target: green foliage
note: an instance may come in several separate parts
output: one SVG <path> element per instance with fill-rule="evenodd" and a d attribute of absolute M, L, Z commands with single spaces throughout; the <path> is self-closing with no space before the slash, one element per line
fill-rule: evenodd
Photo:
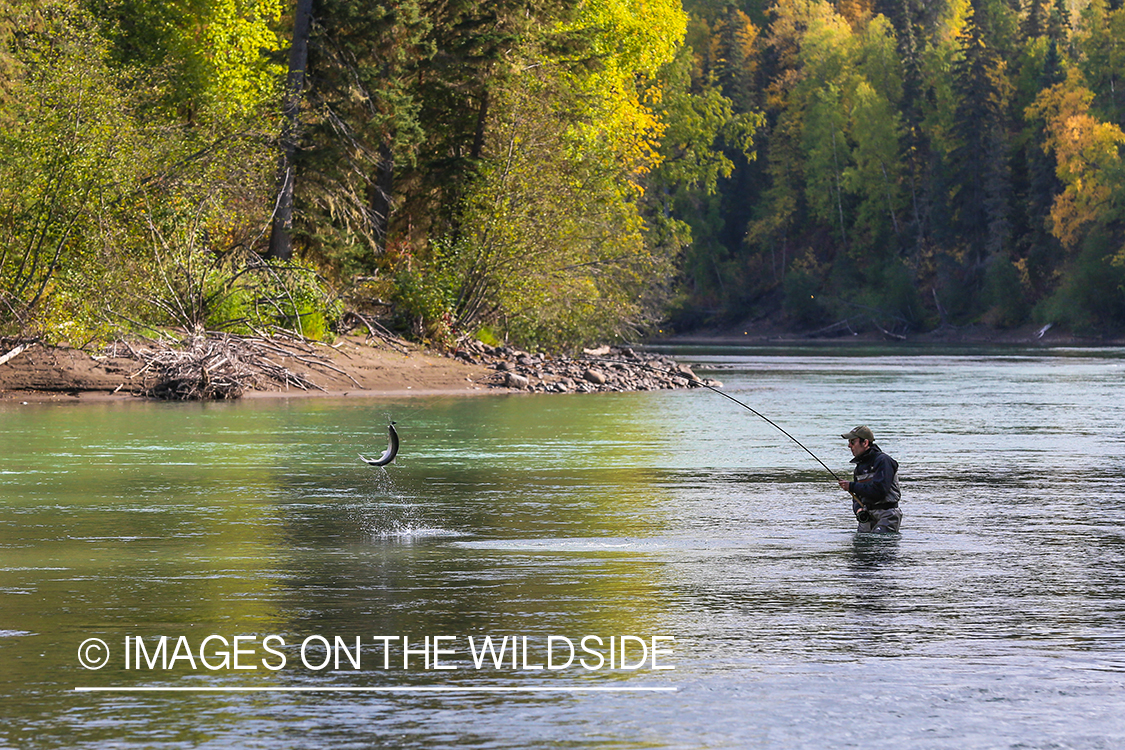
<path fill-rule="evenodd" d="M 139 76 L 134 69 L 123 68 L 93 19 L 73 3 L 22 3 L 21 33 L 4 37 L 3 57 L 12 60 L 18 75 L 6 88 L 10 95 L 0 103 L 0 168 L 0 320 L 4 328 L 77 343 L 109 338 L 126 325 L 150 332 L 155 324 L 168 323 L 203 328 L 231 258 L 243 255 L 262 236 L 262 225 L 272 201 L 268 191 L 274 161 L 265 141 L 243 130 L 219 128 L 217 118 L 204 129 L 166 118 L 151 106 L 159 75 Z M 207 52 L 235 65 L 237 49 L 220 56 L 221 45 L 212 38 Z M 234 46 L 263 40 L 238 31 L 229 42 Z M 314 321 L 312 329 L 326 330 L 326 321 Z M 243 104 L 257 112 L 261 99 Z M 207 13 L 221 13 L 221 6 L 211 6 Z"/>
<path fill-rule="evenodd" d="M 875 293 L 874 306 L 890 316 L 892 325 L 896 320 L 902 323 L 903 329 L 924 328 L 926 315 L 915 280 L 908 266 L 900 261 L 892 261 L 881 264 L 872 289 Z"/>
<path fill-rule="evenodd" d="M 998 41 L 1000 21 L 997 17 L 998 9 L 985 0 L 977 0 L 961 38 L 961 56 L 954 64 L 954 89 L 957 99 L 952 130 L 952 147 L 946 156 L 954 181 L 950 197 L 952 222 L 959 251 L 954 253 L 965 268 L 965 277 L 971 284 L 983 268 L 986 258 L 1003 251 L 1008 234 L 1008 208 L 1010 197 L 1010 172 L 1007 160 L 1008 138 L 1004 128 L 1004 118 L 1010 95 L 1010 87 Z"/>
<path fill-rule="evenodd" d="M 330 341 L 334 330 L 344 311 L 342 303 L 312 265 L 301 261 L 280 262 L 276 261 L 260 262 L 255 257 L 238 287 L 240 295 L 250 303 L 243 316 L 244 324 L 253 330 L 282 329 L 307 338 Z M 228 325 L 238 319 L 228 317 L 222 324 Z"/>
<path fill-rule="evenodd" d="M 1121 85 L 1125 77 L 1125 48 L 1121 41 L 1125 36 L 1125 8 L 1118 2 L 1116 9 L 1111 9 L 1114 3 L 1103 0 L 1092 0 L 1082 9 L 1080 26 L 1075 38 L 1081 50 L 1077 63 L 1095 96 L 1095 105 L 1100 116 L 1110 122 L 1125 126 L 1125 88 Z"/>
<path fill-rule="evenodd" d="M 264 105 L 275 99 L 282 69 L 270 56 L 280 48 L 274 27 L 286 6 L 282 0 L 90 0 L 108 38 L 112 41 L 115 59 L 154 84 L 155 103 L 171 108 L 187 121 L 241 121 L 258 116 Z"/>
<path fill-rule="evenodd" d="M 156 265 L 158 279 L 149 287 L 145 302 L 153 310 L 144 317 L 155 325 L 170 326 L 192 333 L 224 331 L 245 335 L 269 334 L 279 330 L 312 339 L 331 340 L 333 329 L 343 312 L 342 304 L 310 265 L 299 262 L 264 261 L 254 254 L 221 256 L 197 245 L 159 256 Z"/>
<path fill-rule="evenodd" d="M 660 149 L 661 161 L 645 181 L 646 189 L 641 206 L 647 223 L 647 242 L 679 257 L 684 292 L 676 306 L 678 310 L 692 305 L 716 308 L 727 301 L 727 294 L 736 294 L 739 285 L 728 269 L 718 272 L 725 258 L 720 238 L 726 227 L 722 193 L 728 190 L 728 180 L 738 167 L 755 160 L 754 135 L 763 122 L 760 113 L 736 112 L 736 104 L 724 95 L 705 68 L 709 57 L 686 45 L 661 74 L 661 118 L 665 126 Z M 742 38 L 753 38 L 753 27 L 742 26 Z"/>
<path fill-rule="evenodd" d="M 692 285 L 685 296 L 712 318 L 771 305 L 781 281 L 789 319 L 815 325 L 825 315 L 850 315 L 847 304 L 855 303 L 886 320 L 920 330 L 939 321 L 958 324 L 983 320 L 1006 327 L 1028 321 L 1036 299 L 1076 300 L 1096 286 L 1090 262 L 1067 262 L 1067 253 L 1085 253 L 1089 236 L 1103 235 L 1111 256 L 1124 258 L 1125 188 L 1121 138 L 1125 71 L 1119 39 L 1125 31 L 1125 10 L 1104 0 L 1083 4 L 1081 23 L 1073 23 L 1067 3 L 1037 0 L 1022 7 L 1000 0 L 945 0 L 935 3 L 829 3 L 822 0 L 776 0 L 761 32 L 745 52 L 729 54 L 732 11 L 698 0 L 688 5 L 700 14 L 689 34 L 701 72 L 713 64 L 721 93 L 735 99 L 752 71 L 758 78 L 748 98 L 764 108 L 767 124 L 754 136 L 762 164 L 740 164 L 718 186 L 736 185 L 753 207 L 743 232 L 715 232 L 732 218 L 734 201 L 725 197 L 717 215 L 701 200 L 691 205 L 694 246 L 685 252 L 685 281 Z M 816 266 L 838 269 L 831 275 L 810 273 L 804 248 L 815 248 Z M 728 283 L 743 291 L 741 300 L 717 291 Z M 828 296 L 841 302 L 820 307 L 811 302 Z M 1125 324 L 1114 312 L 1101 323 Z M 732 72 L 729 60 L 745 60 Z"/>
<path fill-rule="evenodd" d="M 1117 326 L 1125 316 L 1125 265 L 1113 261 L 1113 251 L 1121 246 L 1113 241 L 1113 235 L 1099 229 L 1089 234 L 1084 241 L 1079 253 L 1068 268 L 1058 289 L 1037 311 L 1037 317 L 1044 322 L 1052 322 L 1085 334 L 1095 334 Z"/>
<path fill-rule="evenodd" d="M 42 306 L 62 278 L 78 278 L 94 269 L 106 223 L 105 210 L 137 179 L 139 166 L 144 163 L 137 128 L 117 98 L 123 81 L 105 64 L 105 48 L 83 17 L 60 14 L 45 21 L 38 31 L 15 38 L 8 52 L 18 61 L 22 73 L 4 107 L 0 137 L 0 325 L 9 332 L 50 328 Z M 53 305 L 54 316 L 70 306 Z"/>
<path fill-rule="evenodd" d="M 419 2 L 408 0 L 391 5 L 357 3 L 350 0 L 327 0 L 318 4 L 309 53 L 310 95 L 303 148 L 297 153 L 299 175 L 296 188 L 300 212 L 298 227 L 313 254 L 347 274 L 372 274 L 380 265 L 379 257 L 393 234 L 393 211 L 403 198 L 402 181 L 423 181 L 425 193 L 440 193 L 443 187 L 429 172 L 431 128 L 438 124 L 425 122 L 421 113 L 428 90 L 421 86 L 437 53 L 435 25 L 439 19 L 427 14 Z"/>
<path fill-rule="evenodd" d="M 987 268 L 985 279 L 985 302 L 990 308 L 985 318 L 992 324 L 1001 328 L 1013 327 L 1025 321 L 1030 310 L 1017 268 L 1012 263 L 997 259 Z"/>
<path fill-rule="evenodd" d="M 806 261 L 794 263 L 784 278 L 784 312 L 792 321 L 801 326 L 812 327 L 823 325 L 829 317 L 829 309 L 824 298 L 818 296 L 823 281 L 815 269 L 815 265 Z"/>
<path fill-rule="evenodd" d="M 406 316 L 409 327 L 416 336 L 442 347 L 455 345 L 458 332 L 454 327 L 454 315 L 459 287 L 464 283 L 465 265 L 472 252 L 462 243 L 454 245 L 447 241 L 439 241 L 434 243 L 423 257 L 416 257 L 406 246 L 395 248 L 389 255 L 390 267 L 394 274 L 395 298 L 400 314 Z M 467 324 L 472 325 L 477 321 L 467 320 Z"/>
<path fill-rule="evenodd" d="M 902 115 L 897 111 L 902 89 L 901 71 L 896 62 L 893 32 L 887 20 L 877 16 L 868 25 L 860 39 L 857 51 L 860 76 L 853 85 L 848 131 L 853 142 L 852 165 L 843 169 L 842 182 L 854 205 L 854 218 L 850 233 L 852 247 L 861 251 L 898 249 L 907 212 L 907 193 L 904 187 Z"/>
<path fill-rule="evenodd" d="M 144 282 L 131 284 L 137 295 L 129 309 L 145 323 L 176 327 L 194 335 L 207 330 L 221 330 L 244 334 L 270 333 L 276 328 L 313 339 L 330 338 L 333 325 L 342 313 L 342 307 L 309 263 L 268 261 L 248 250 L 227 244 L 219 233 L 223 220 L 235 215 L 230 204 L 234 196 L 222 190 L 184 179 L 140 204 L 147 229 L 147 246 L 142 253 L 152 271 Z M 208 169 L 203 176 L 214 176 Z"/>
<path fill-rule="evenodd" d="M 861 313 L 897 330 L 982 321 L 1013 327 L 1036 315 L 1090 330 L 1125 325 L 1120 299 L 1125 250 L 1125 11 L 1116 0 L 1082 2 L 1078 19 L 1062 1 L 950 0 L 887 3 L 778 0 L 769 4 L 691 0 L 691 22 L 678 1 L 466 0 L 457 3 L 318 1 L 297 133 L 295 235 L 302 263 L 282 266 L 258 262 L 275 207 L 284 4 L 276 0 L 12 0 L 0 12 L 0 330 L 79 341 L 112 335 L 113 326 L 253 329 L 280 327 L 326 337 L 341 309 L 318 271 L 342 280 L 358 273 L 418 336 L 447 346 L 467 332 L 531 346 L 567 347 L 646 331 L 675 304 L 678 321 L 726 321 L 779 308 L 800 325 L 819 326 Z"/>
<path fill-rule="evenodd" d="M 650 182 L 664 188 L 679 186 L 699 189 L 708 194 L 715 193 L 720 179 L 730 177 L 736 164 L 723 150 L 727 147 L 745 160 L 753 159 L 753 135 L 763 118 L 753 114 L 735 114 L 733 104 L 716 86 L 694 85 L 691 79 L 692 51 L 686 47 L 662 72 L 663 84 L 660 112 L 664 128 L 660 146 L 660 165 Z"/>
<path fill-rule="evenodd" d="M 305 144 L 298 157 L 298 229 L 313 255 L 342 272 L 369 274 L 387 265 L 386 248 L 402 240 L 423 254 L 429 241 L 459 235 L 464 200 L 484 161 L 503 157 L 487 151 L 487 134 L 499 105 L 495 95 L 510 77 L 519 77 L 526 50 L 535 50 L 547 64 L 594 69 L 589 32 L 580 25 L 568 25 L 579 5 L 598 7 L 602 4 L 555 0 L 531 4 L 509 0 L 471 0 L 455 3 L 423 3 L 412 0 L 390 4 L 357 3 L 352 0 L 326 0 L 318 4 L 309 57 L 310 86 Z M 573 112 L 560 112 L 556 115 L 573 123 Z"/>
<path fill-rule="evenodd" d="M 644 241 L 640 216 L 628 183 L 628 166 L 575 141 L 575 135 L 550 113 L 569 106 L 565 100 L 573 96 L 564 79 L 542 65 L 495 94 L 497 115 L 490 130 L 489 150 L 505 157 L 483 163 L 480 179 L 466 198 L 461 239 L 430 259 L 426 278 L 443 290 L 450 273 L 457 279 L 450 312 L 461 329 L 487 324 L 508 338 L 526 345 L 573 347 L 600 338 L 622 336 L 651 318 L 650 298 L 658 280 L 670 273 L 669 259 L 653 254 Z"/>
<path fill-rule="evenodd" d="M 659 89 L 645 85 L 672 59 L 685 34 L 687 19 L 679 0 L 650 0 L 642 4 L 621 0 L 595 0 L 578 4 L 573 20 L 563 26 L 564 31 L 585 34 L 599 65 L 589 68 L 561 69 L 557 72 L 578 95 L 584 112 L 570 127 L 577 144 L 603 153 L 625 169 L 634 178 L 646 173 L 659 161 L 657 140 L 663 128 L 653 105 L 659 103 Z"/>
<path fill-rule="evenodd" d="M 380 263 L 395 275 L 398 302 L 417 334 L 445 345 L 462 333 L 488 326 L 498 337 L 528 346 L 574 347 L 596 339 L 629 335 L 658 317 L 677 241 L 647 238 L 639 202 L 644 179 L 662 157 L 657 139 L 664 130 L 660 68 L 670 61 L 683 30 L 683 17 L 676 3 L 664 2 L 638 6 L 613 0 L 577 4 L 570 13 L 559 12 L 544 29 L 532 29 L 505 16 L 509 9 L 501 5 L 494 17 L 513 24 L 508 53 L 477 72 L 488 73 L 476 113 L 472 171 L 461 174 L 457 192 L 444 185 L 438 190 L 452 199 L 436 216 L 418 217 L 413 230 L 427 241 L 389 240 Z M 693 102 L 673 101 L 673 106 L 694 116 L 680 119 L 688 146 L 678 153 L 685 180 L 712 182 L 724 171 L 723 158 L 708 151 L 716 129 L 733 119 L 719 99 L 692 108 Z M 713 131 L 704 143 L 697 143 L 693 128 Z M 576 64 L 576 52 L 594 59 L 597 64 Z M 425 113 L 428 90 L 417 92 Z M 433 34 L 450 33 L 435 23 Z M 447 225 L 434 224 L 444 213 Z M 467 90 L 483 83 L 474 79 Z"/>

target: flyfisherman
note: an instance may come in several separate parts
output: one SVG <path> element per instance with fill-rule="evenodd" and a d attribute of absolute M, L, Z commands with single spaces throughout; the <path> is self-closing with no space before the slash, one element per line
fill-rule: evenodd
<path fill-rule="evenodd" d="M 841 436 L 846 440 L 853 456 L 854 472 L 854 481 L 840 480 L 838 485 L 853 496 L 853 510 L 859 523 L 858 532 L 892 533 L 898 532 L 902 516 L 899 506 L 900 490 L 897 479 L 898 463 L 875 444 L 872 430 L 866 426 L 859 426 Z"/>

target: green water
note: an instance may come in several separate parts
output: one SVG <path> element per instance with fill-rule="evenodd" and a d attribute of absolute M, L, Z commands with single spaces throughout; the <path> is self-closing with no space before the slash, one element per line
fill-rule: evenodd
<path fill-rule="evenodd" d="M 315 399 L 209 404 L 12 405 L 0 408 L 0 745 L 15 747 L 844 747 L 871 748 L 1118 747 L 1125 738 L 1125 535 L 1123 358 L 1118 350 L 920 351 L 682 349 L 681 358 L 709 366 L 728 391 L 776 420 L 841 475 L 850 469 L 840 433 L 864 421 L 902 465 L 904 533 L 895 539 L 856 536 L 847 503 L 823 468 L 781 434 L 730 402 L 706 391 L 574 396 L 498 396 L 396 400 Z M 385 448 L 387 419 L 396 419 L 403 444 L 398 462 L 383 471 L 358 460 Z M 475 652 L 486 637 L 521 647 L 496 662 Z"/>

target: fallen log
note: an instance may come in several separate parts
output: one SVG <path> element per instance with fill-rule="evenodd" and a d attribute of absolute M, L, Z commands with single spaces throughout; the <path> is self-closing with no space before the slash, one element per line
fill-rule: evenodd
<path fill-rule="evenodd" d="M 34 342 L 30 343 L 25 343 L 18 345 L 2 356 L 0 356 L 0 365 L 2 365 L 9 361 L 30 347 Z"/>

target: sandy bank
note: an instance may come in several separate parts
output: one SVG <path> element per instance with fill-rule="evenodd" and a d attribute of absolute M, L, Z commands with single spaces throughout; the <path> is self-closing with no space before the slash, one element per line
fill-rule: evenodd
<path fill-rule="evenodd" d="M 278 386 L 246 391 L 243 397 L 254 398 L 305 396 L 397 396 L 480 393 L 489 391 L 498 374 L 482 365 L 468 363 L 414 346 L 391 347 L 381 342 L 371 344 L 361 336 L 346 336 L 332 346 L 316 345 L 316 357 L 276 357 L 277 364 L 301 376 L 314 385 L 306 389 Z M 69 347 L 49 347 L 35 343 L 0 365 L 0 401 L 73 401 L 136 397 L 151 385 L 139 362 L 127 356 L 94 355 Z M 11 346 L 2 346 L 0 357 L 11 351 Z"/>
<path fill-rule="evenodd" d="M 580 393 L 684 388 L 703 382 L 686 366 L 655 355 L 635 352 L 627 347 L 590 350 L 580 358 L 534 354 L 507 347 L 491 347 L 475 341 L 447 356 L 404 342 L 348 335 L 332 346 L 289 339 L 243 339 L 221 336 L 194 338 L 189 347 L 121 342 L 99 356 L 71 348 L 0 340 L 0 403 L 121 399 L 158 395 L 164 398 L 271 398 L 301 396 L 390 397 L 433 395 L 468 395 L 501 392 Z"/>

